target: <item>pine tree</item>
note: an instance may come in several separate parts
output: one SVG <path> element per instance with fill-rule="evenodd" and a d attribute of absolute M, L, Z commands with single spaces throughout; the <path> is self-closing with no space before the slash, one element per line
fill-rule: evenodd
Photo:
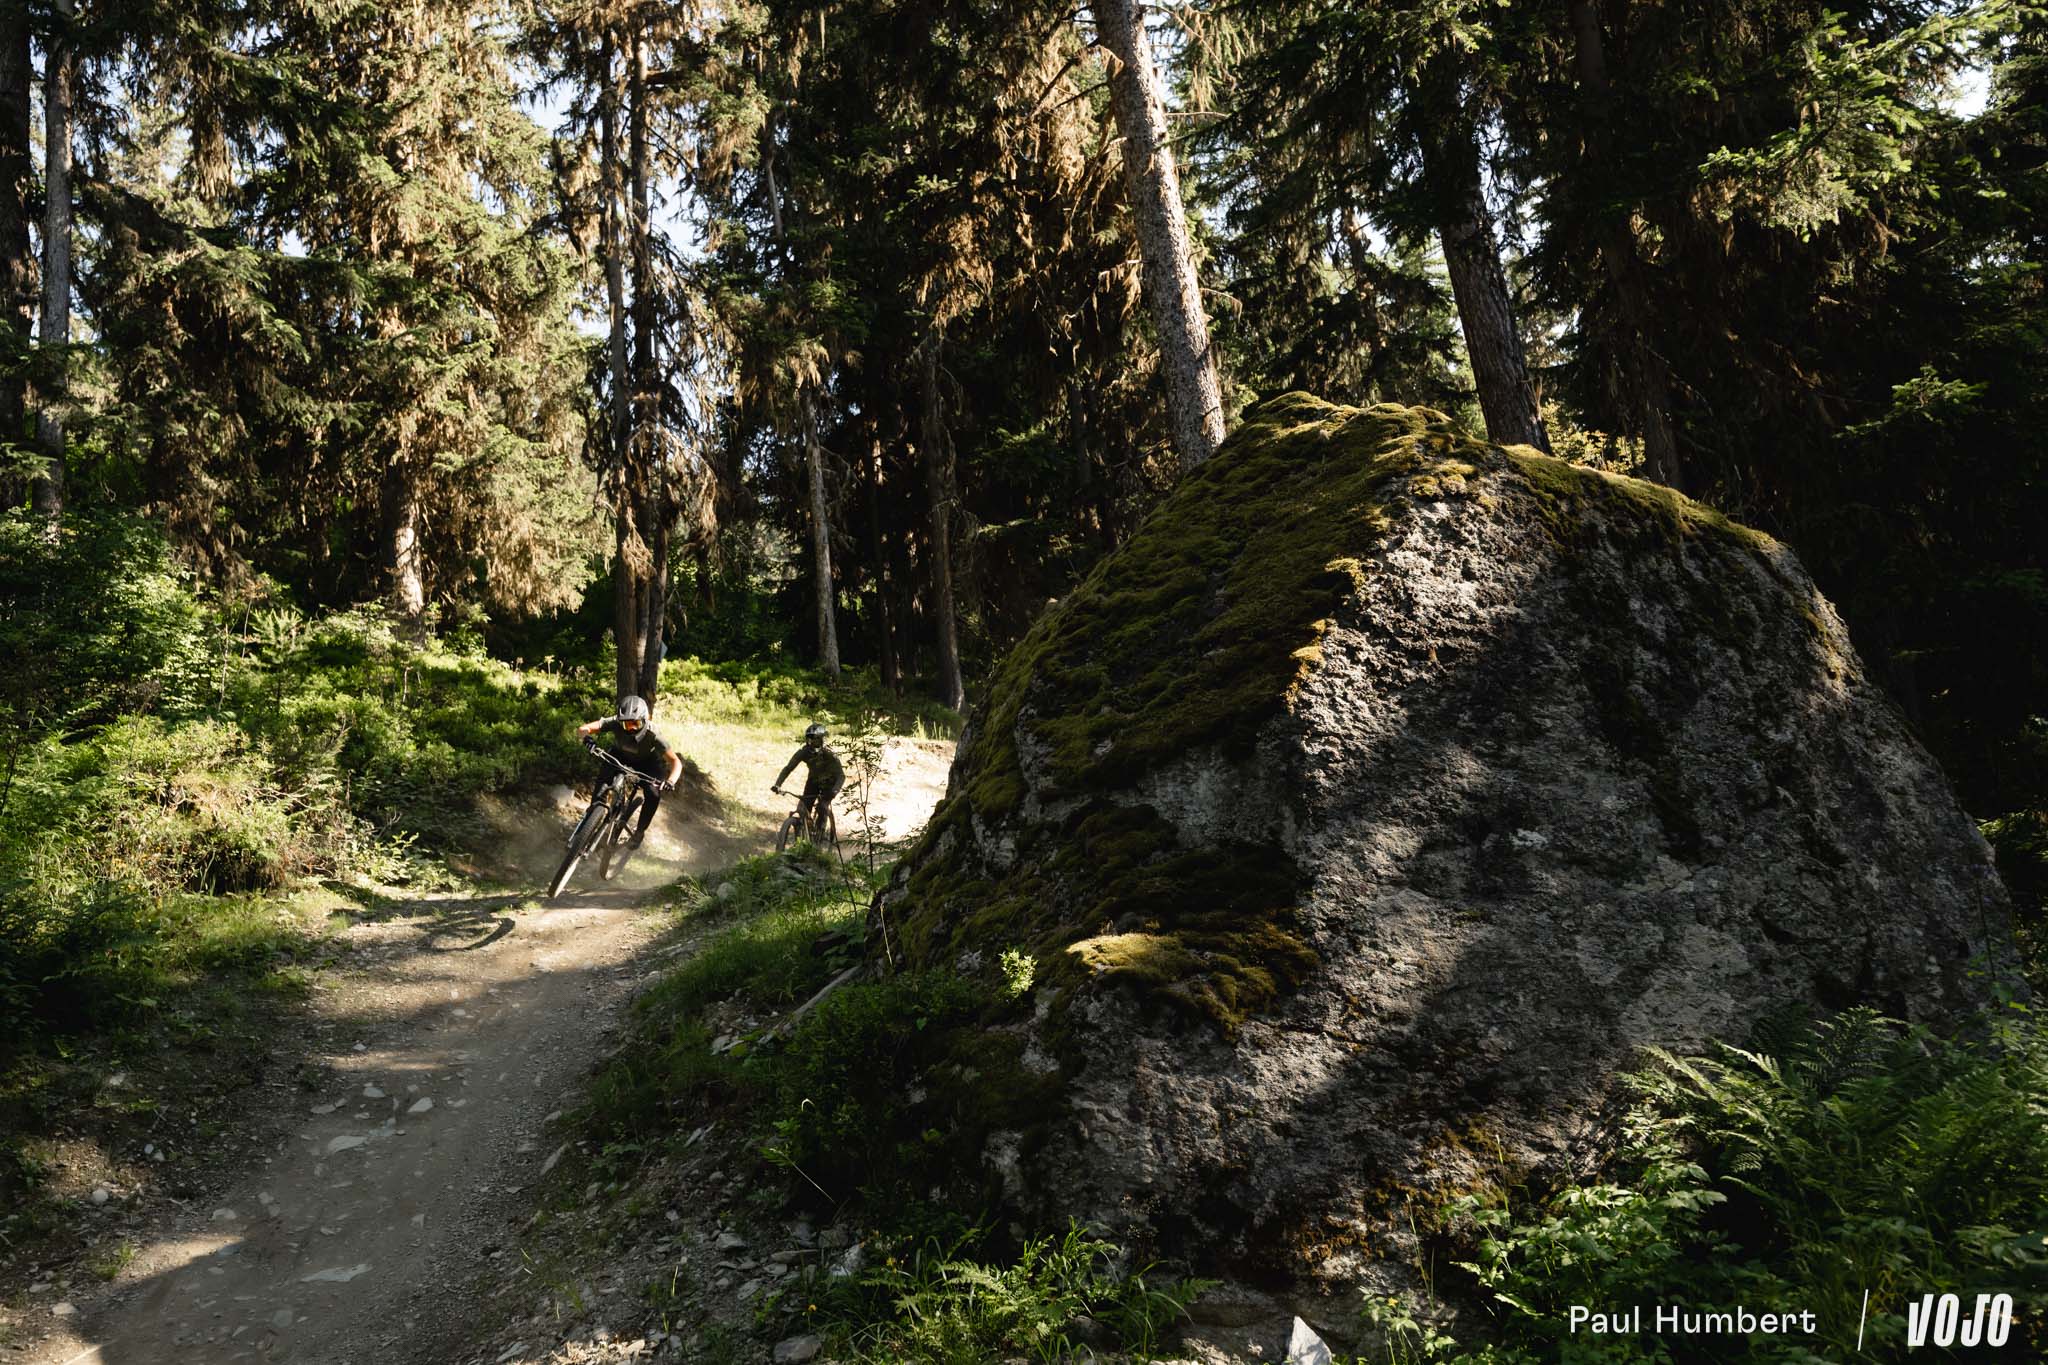
<path fill-rule="evenodd" d="M 1099 41 L 1116 59 L 1110 78 L 1111 101 L 1122 138 L 1121 154 L 1132 212 L 1143 257 L 1144 286 L 1158 336 L 1175 439 L 1185 469 L 1204 463 L 1224 437 L 1224 420 L 1220 380 L 1185 215 L 1175 153 L 1167 134 L 1163 87 L 1145 27 L 1143 0 L 1092 0 Z"/>
<path fill-rule="evenodd" d="M 31 29 L 26 5 L 0 6 L 0 509 L 17 505 L 22 495 L 16 451 L 26 441 L 26 370 L 38 291 L 29 224 L 29 199 L 33 168 L 29 152 L 31 112 Z"/>
<path fill-rule="evenodd" d="M 1486 192 L 1480 130 L 1497 116 L 1508 57 L 1492 29 L 1494 7 L 1461 0 L 1429 0 L 1408 5 L 1229 6 L 1218 19 L 1232 41 L 1209 44 L 1205 80 L 1227 90 L 1231 106 L 1212 131 L 1231 195 L 1256 185 L 1237 219 L 1263 233 L 1279 228 L 1309 251 L 1345 257 L 1361 287 L 1370 276 L 1356 219 L 1362 214 L 1412 254 L 1430 234 L 1440 241 L 1481 411 L 1492 439 L 1548 447 Z"/>
<path fill-rule="evenodd" d="M 520 612 L 572 600 L 585 579 L 586 531 L 566 459 L 578 436 L 565 261 L 533 228 L 547 209 L 539 133 L 517 105 L 499 9 L 294 3 L 276 5 L 257 27 L 232 7 L 217 13 L 139 11 L 129 60 L 139 89 L 129 131 L 136 153 L 112 158 L 84 197 L 97 231 L 84 290 L 114 390 L 112 406 L 93 418 L 112 446 L 133 453 L 168 525 L 217 575 L 288 563 L 323 596 L 383 595 L 399 616 L 422 625 L 433 605 L 485 604 Z"/>
<path fill-rule="evenodd" d="M 553 66 L 574 99 L 555 153 L 572 233 L 589 266 L 588 294 L 607 322 L 606 339 L 593 374 L 594 418 L 585 457 L 603 481 L 613 530 L 612 615 L 618 691 L 654 700 L 675 602 L 671 598 L 672 562 L 680 550 L 697 556 L 706 582 L 719 504 L 729 501 L 713 451 L 710 388 L 723 382 L 723 337 L 704 304 L 695 268 L 679 260 L 652 223 L 659 184 L 674 182 L 679 193 L 694 196 L 700 171 L 699 112 L 707 84 L 697 49 L 713 22 L 693 8 L 576 0 L 537 12 L 528 30 L 527 47 L 539 61 Z"/>

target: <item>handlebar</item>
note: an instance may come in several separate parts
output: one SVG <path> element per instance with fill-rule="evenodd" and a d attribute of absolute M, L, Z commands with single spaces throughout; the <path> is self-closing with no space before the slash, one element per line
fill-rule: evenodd
<path fill-rule="evenodd" d="M 624 775 L 652 787 L 659 787 L 663 785 L 662 781 L 637 770 L 626 764 L 609 751 L 598 745 L 594 738 L 585 738 L 583 745 L 587 751 L 607 765 Z"/>

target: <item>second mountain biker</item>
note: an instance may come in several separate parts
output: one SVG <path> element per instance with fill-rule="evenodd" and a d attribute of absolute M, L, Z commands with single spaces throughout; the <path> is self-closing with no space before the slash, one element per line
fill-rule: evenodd
<path fill-rule="evenodd" d="M 641 810 L 631 846 L 638 848 L 653 819 L 664 792 L 672 790 L 681 774 L 683 760 L 651 729 L 649 704 L 639 696 L 629 695 L 621 698 L 617 715 L 581 725 L 576 732 L 581 738 L 601 734 L 613 736 L 612 751 L 626 765 L 662 783 L 659 788 L 651 791 Z"/>
<path fill-rule="evenodd" d="M 814 723 L 805 730 L 803 743 L 778 776 L 772 790 L 782 792 L 782 783 L 800 763 L 806 768 L 807 776 L 801 800 L 808 820 L 820 820 L 846 782 L 841 760 L 824 745 L 827 733 L 822 725 Z"/>

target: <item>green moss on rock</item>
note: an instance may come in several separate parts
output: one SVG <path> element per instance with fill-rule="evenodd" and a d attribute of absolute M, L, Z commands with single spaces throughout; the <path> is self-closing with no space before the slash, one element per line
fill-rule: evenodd
<path fill-rule="evenodd" d="M 1063 987 L 1113 980 L 1229 1032 L 1305 978 L 1316 962 L 1297 924 L 1298 875 L 1273 845 L 1183 846 L 1171 824 L 1150 807 L 1106 799 L 1149 771 L 1205 747 L 1242 756 L 1264 724 L 1291 702 L 1340 603 L 1360 585 L 1363 559 L 1399 512 L 1399 498 L 1469 496 L 1485 448 L 1459 435 L 1441 414 L 1389 405 L 1355 411 L 1294 393 L 1267 403 L 1124 546 L 1039 623 L 999 669 L 972 733 L 959 793 L 938 813 L 911 865 L 892 928 L 913 965 L 945 964 L 967 949 L 1020 944 L 1039 957 L 1042 982 Z M 1042 802 L 1074 802 L 1059 819 L 1019 819 L 1028 790 Z M 983 841 L 992 836 L 1016 841 L 1006 872 L 991 869 Z M 1028 779 L 1019 745 L 1028 745 L 1034 760 Z"/>
<path fill-rule="evenodd" d="M 940 845 L 918 861 L 891 932 L 912 965 L 947 964 L 969 951 L 1018 946 L 1038 960 L 1040 985 L 1068 989 L 1091 980 L 1116 980 L 1233 1033 L 1247 1016 L 1304 979 L 1316 960 L 1298 931 L 1295 909 L 1298 885 L 1292 866 L 1275 846 L 1238 844 L 1187 849 L 1153 808 L 1092 801 L 1058 822 L 1025 830 L 1013 871 L 997 879 L 977 874 L 965 841 L 964 806 L 957 803 L 934 825 Z"/>
<path fill-rule="evenodd" d="M 936 816 L 891 907 L 892 929 L 912 966 L 945 965 L 966 950 L 1023 946 L 1039 958 L 1042 980 L 1069 986 L 1114 981 L 1212 1022 L 1227 1034 L 1308 976 L 1316 960 L 1298 924 L 1299 874 L 1278 846 L 1224 842 L 1193 848 L 1132 791 L 1146 774 L 1197 752 L 1243 758 L 1268 721 L 1292 704 L 1342 603 L 1356 594 L 1385 534 L 1421 502 L 1468 498 L 1499 514 L 1534 516 L 1567 558 L 1611 533 L 1685 543 L 1730 542 L 1769 558 L 1772 542 L 1665 488 L 1471 440 L 1440 412 L 1388 405 L 1352 410 L 1296 392 L 1258 406 L 1236 433 L 1010 653 L 991 682 L 962 762 L 961 786 Z M 1630 704 L 1626 659 L 1614 660 L 1611 693 Z M 1751 623 L 1704 617 L 1711 635 L 1739 634 Z M 1648 727 L 1652 717 L 1616 714 L 1618 732 Z"/>
<path fill-rule="evenodd" d="M 1769 535 L 1741 524 L 1667 486 L 1573 464 L 1523 447 L 1501 448 L 1511 465 L 1521 476 L 1546 527 L 1564 544 L 1578 544 L 1594 527 L 1584 513 L 1601 506 L 1632 513 L 1631 521 L 1662 533 L 1671 544 L 1713 538 L 1769 556 L 1779 547 Z"/>
<path fill-rule="evenodd" d="M 1238 432 L 1012 652 L 993 681 L 968 759 L 966 796 L 982 819 L 1004 817 L 1022 801 L 1025 784 L 1017 749 L 1019 722 L 1048 755 L 1040 796 L 1070 795 L 1120 786 L 1148 769 L 1209 743 L 1240 751 L 1287 699 L 1338 603 L 1357 583 L 1358 558 L 1387 525 L 1389 486 L 1402 475 L 1435 471 L 1460 479 L 1473 468 L 1449 458 L 1463 438 L 1449 438 L 1437 413 L 1385 405 L 1363 410 L 1336 408 L 1302 394 L 1291 394 L 1259 407 Z"/>

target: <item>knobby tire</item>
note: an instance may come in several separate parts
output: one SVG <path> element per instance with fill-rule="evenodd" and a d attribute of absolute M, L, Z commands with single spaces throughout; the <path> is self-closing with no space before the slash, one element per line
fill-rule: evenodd
<path fill-rule="evenodd" d="M 600 880 L 610 880 L 623 870 L 633 851 L 630 844 L 636 819 L 645 798 L 641 795 L 634 795 L 622 809 L 604 842 L 604 849 L 599 870 Z"/>
<path fill-rule="evenodd" d="M 551 900 L 561 893 L 577 866 L 588 851 L 592 841 L 603 825 L 603 815 L 609 807 L 601 800 L 593 800 L 570 836 L 566 854 L 549 885 L 547 896 Z"/>

